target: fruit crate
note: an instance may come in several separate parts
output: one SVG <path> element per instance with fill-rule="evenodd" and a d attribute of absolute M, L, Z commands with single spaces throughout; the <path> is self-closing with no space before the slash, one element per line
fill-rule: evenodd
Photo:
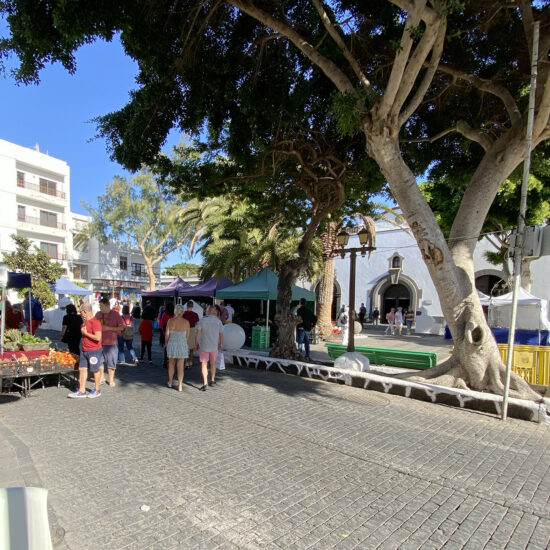
<path fill-rule="evenodd" d="M 28 351 L 49 350 L 50 345 L 49 342 L 40 342 L 36 343 L 19 343 L 19 348 L 24 351 Z"/>

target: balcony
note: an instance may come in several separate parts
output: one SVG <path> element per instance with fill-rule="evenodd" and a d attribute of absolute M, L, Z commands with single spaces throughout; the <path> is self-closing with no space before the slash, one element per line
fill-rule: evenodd
<path fill-rule="evenodd" d="M 66 199 L 66 195 L 64 192 L 53 189 L 50 187 L 35 184 L 27 182 L 28 181 L 18 179 L 17 184 L 18 188 L 23 188 L 39 192 L 43 194 L 55 197 L 62 199 Z"/>
<path fill-rule="evenodd" d="M 18 221 L 20 222 L 52 228 L 56 229 L 65 230 L 66 228 L 66 224 L 45 220 L 40 218 L 20 215 L 18 215 Z"/>
<path fill-rule="evenodd" d="M 133 270 L 132 272 L 131 270 L 131 276 L 136 277 L 141 277 L 145 278 L 148 277 L 147 273 L 144 271 L 137 271 Z"/>
<path fill-rule="evenodd" d="M 65 261 L 67 258 L 66 254 L 49 252 L 43 250 L 48 256 L 51 260 L 61 261 Z"/>

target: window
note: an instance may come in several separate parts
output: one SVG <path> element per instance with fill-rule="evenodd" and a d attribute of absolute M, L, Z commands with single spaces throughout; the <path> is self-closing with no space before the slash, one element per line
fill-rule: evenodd
<path fill-rule="evenodd" d="M 40 178 L 39 182 L 40 182 L 39 188 L 40 192 L 50 195 L 55 196 L 57 195 L 57 183 L 53 181 L 45 179 L 46 178 Z"/>
<path fill-rule="evenodd" d="M 20 187 L 25 187 L 25 176 L 24 172 L 18 171 L 17 172 L 17 186 Z"/>
<path fill-rule="evenodd" d="M 398 256 L 394 256 L 392 260 L 392 267 L 395 268 L 400 268 L 401 266 L 401 258 Z"/>
<path fill-rule="evenodd" d="M 40 244 L 40 249 L 45 252 L 50 258 L 55 259 L 60 259 L 58 256 L 58 248 L 57 244 L 42 242 Z"/>
<path fill-rule="evenodd" d="M 26 213 L 26 211 L 25 206 L 18 205 L 17 210 L 17 217 L 18 221 L 25 221 Z"/>
<path fill-rule="evenodd" d="M 88 278 L 88 265 L 82 264 L 74 264 L 73 269 L 73 275 L 74 279 L 85 280 L 89 279 Z"/>
<path fill-rule="evenodd" d="M 45 226 L 52 227 L 57 227 L 57 214 L 45 211 L 40 211 L 40 224 Z"/>
<path fill-rule="evenodd" d="M 140 277 L 145 275 L 145 265 L 143 264 L 136 263 L 132 263 L 132 275 Z"/>
<path fill-rule="evenodd" d="M 127 265 L 128 267 L 127 257 L 123 256 L 120 256 L 120 270 L 126 271 L 128 269 Z"/>

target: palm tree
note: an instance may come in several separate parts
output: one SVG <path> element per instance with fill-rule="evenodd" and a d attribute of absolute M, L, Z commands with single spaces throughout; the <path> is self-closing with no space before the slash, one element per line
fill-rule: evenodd
<path fill-rule="evenodd" d="M 332 308 L 334 285 L 334 250 L 338 247 L 336 238 L 345 223 L 345 218 L 340 218 L 337 222 L 330 220 L 325 231 L 321 237 L 322 249 L 323 268 L 319 283 L 319 291 L 317 299 L 317 326 L 320 335 L 326 338 L 332 334 Z M 365 227 L 369 234 L 367 245 L 375 247 L 376 241 L 376 233 L 375 220 L 386 221 L 408 232 L 408 228 L 404 224 L 404 218 L 398 209 L 376 203 L 374 207 L 374 213 L 372 217 L 359 213 L 354 213 L 351 217 L 359 221 L 359 228 Z"/>

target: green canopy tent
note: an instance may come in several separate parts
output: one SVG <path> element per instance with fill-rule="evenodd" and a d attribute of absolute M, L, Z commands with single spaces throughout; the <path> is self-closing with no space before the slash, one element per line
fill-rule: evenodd
<path fill-rule="evenodd" d="M 216 298 L 226 300 L 267 300 L 266 328 L 268 324 L 269 312 L 269 301 L 277 299 L 277 291 L 278 277 L 270 268 L 265 268 L 261 271 L 235 285 L 223 289 L 216 292 Z M 315 303 L 316 297 L 316 293 L 303 288 L 296 285 L 292 285 L 292 300 L 299 300 L 304 297 L 307 301 Z"/>

